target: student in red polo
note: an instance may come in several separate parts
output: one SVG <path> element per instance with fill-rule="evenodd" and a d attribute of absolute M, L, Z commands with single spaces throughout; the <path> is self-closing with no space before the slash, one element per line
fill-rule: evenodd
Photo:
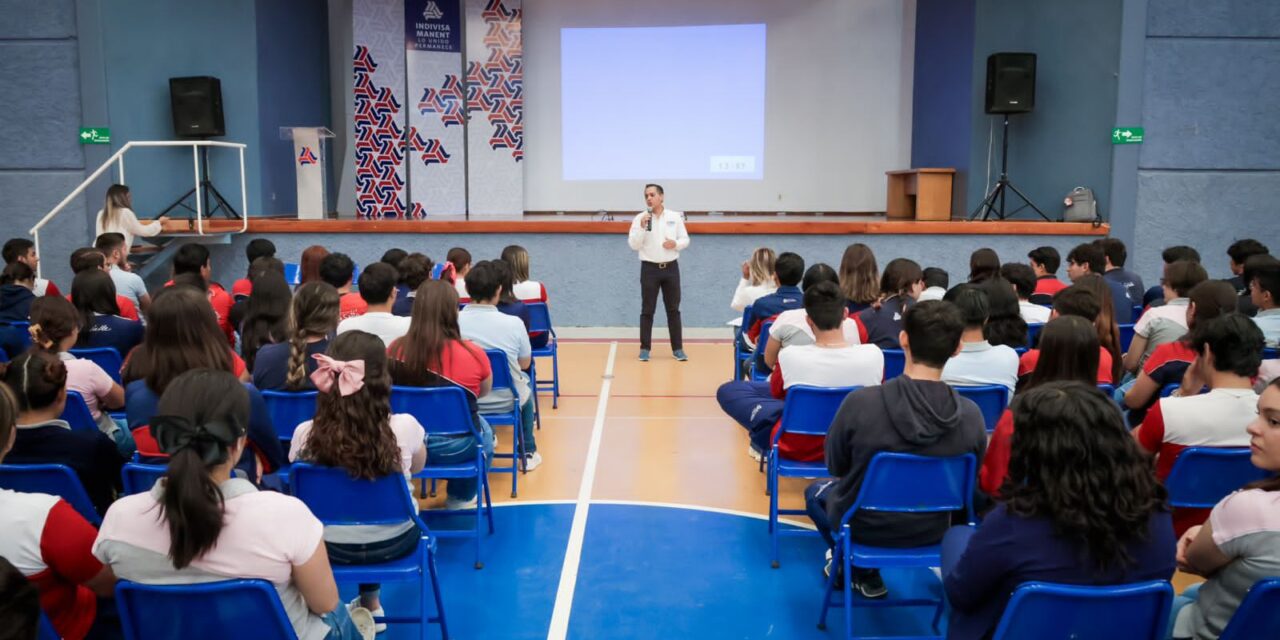
<path fill-rule="evenodd" d="M 235 346 L 235 329 L 230 322 L 230 312 L 234 302 L 232 296 L 217 283 L 211 281 L 211 264 L 209 250 L 202 244 L 186 244 L 179 248 L 173 260 L 173 274 L 175 281 L 180 275 L 189 274 L 197 277 L 206 285 L 200 288 L 205 289 L 210 303 L 217 318 L 218 326 L 226 337 L 230 345 Z M 195 279 L 190 279 L 187 284 L 196 284 Z M 166 286 L 173 283 L 172 279 Z"/>

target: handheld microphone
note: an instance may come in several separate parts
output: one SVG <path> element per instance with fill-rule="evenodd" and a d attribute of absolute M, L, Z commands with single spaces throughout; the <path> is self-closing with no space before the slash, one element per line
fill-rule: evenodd
<path fill-rule="evenodd" d="M 648 216 L 646 220 L 645 229 L 647 231 L 652 231 L 652 215 L 653 215 L 651 207 L 646 207 L 646 212 Z"/>

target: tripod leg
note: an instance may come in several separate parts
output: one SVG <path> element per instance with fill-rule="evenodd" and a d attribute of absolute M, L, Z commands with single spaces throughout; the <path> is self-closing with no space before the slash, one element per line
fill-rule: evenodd
<path fill-rule="evenodd" d="M 1051 219 L 1040 209 L 1023 193 L 1013 184 L 1009 182 L 1008 187 L 1011 189 L 1029 206 L 1046 221 L 1051 221 Z"/>
<path fill-rule="evenodd" d="M 240 219 L 241 215 L 225 198 L 211 182 L 205 185 L 206 194 L 212 194 L 216 201 L 214 209 L 208 212 L 211 218 L 214 210 L 221 208 L 227 213 L 228 218 L 235 219 Z"/>
<path fill-rule="evenodd" d="M 994 204 L 995 198 L 1000 190 L 1000 184 L 997 183 L 970 215 L 969 220 L 980 218 L 985 221 L 990 213 L 990 211 Z"/>

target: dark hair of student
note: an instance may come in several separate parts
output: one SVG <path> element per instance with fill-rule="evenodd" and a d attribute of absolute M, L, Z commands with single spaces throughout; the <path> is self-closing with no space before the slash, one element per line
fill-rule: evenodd
<path fill-rule="evenodd" d="M 0 285 L 10 285 L 25 282 L 33 282 L 36 276 L 34 270 L 29 266 L 21 262 L 13 262 L 6 265 L 0 275 Z"/>
<path fill-rule="evenodd" d="M 94 314 L 119 315 L 120 311 L 116 298 L 117 294 L 114 283 L 105 271 L 91 269 L 76 274 L 72 281 L 71 300 L 81 317 L 80 324 L 86 331 L 94 325 Z"/>
<path fill-rule="evenodd" d="M 502 258 L 490 261 L 498 275 L 498 279 L 501 289 L 499 303 L 508 304 L 518 302 L 513 290 L 515 283 L 514 273 L 509 263 Z"/>
<path fill-rule="evenodd" d="M 101 251 L 91 247 L 85 247 L 74 250 L 71 255 L 69 261 L 73 274 L 78 274 L 83 271 L 92 269 L 101 270 L 105 265 L 105 257 Z"/>
<path fill-rule="evenodd" d="M 0 443 L 7 443 L 16 426 L 19 409 L 18 399 L 11 388 L 6 384 L 0 384 Z M 0 463 L 3 459 L 3 445 L 0 445 Z"/>
<path fill-rule="evenodd" d="M 869 246 L 861 243 L 855 243 L 847 246 L 842 256 L 839 271 L 839 282 L 841 291 L 846 299 L 858 304 L 871 304 L 879 298 L 879 271 L 875 255 Z"/>
<path fill-rule="evenodd" d="M 1096 385 L 1079 382 L 1050 382 L 1017 396 L 1012 404 L 1014 426 L 1008 474 L 1000 490 L 1010 514 L 1027 518 L 1045 518 L 1053 523 L 1055 534 L 1082 547 L 1082 560 L 1088 560 L 1098 572 L 1133 563 L 1127 546 L 1148 539 L 1151 515 L 1166 510 L 1166 492 L 1155 476 L 1150 460 L 1130 435 L 1115 404 Z"/>
<path fill-rule="evenodd" d="M 393 267 L 397 267 L 402 260 L 409 255 L 404 249 L 392 248 L 385 251 L 381 256 L 380 261 Z"/>
<path fill-rule="evenodd" d="M 211 468 L 227 463 L 231 451 L 246 434 L 250 411 L 249 393 L 229 371 L 198 369 L 179 374 L 168 386 L 160 398 L 150 427 L 161 449 L 170 456 L 161 490 L 160 514 L 167 524 L 170 538 L 169 558 L 175 569 L 185 568 L 215 546 L 224 526 L 224 505 L 222 493 L 211 476 Z"/>
<path fill-rule="evenodd" d="M 1216 371 L 1233 373 L 1236 375 L 1250 377 L 1257 375 L 1265 340 L 1260 328 L 1248 317 L 1234 311 L 1204 322 L 1197 322 L 1191 336 L 1191 346 L 1198 354 L 1202 354 L 1207 345 L 1213 356 L 1213 367 Z"/>
<path fill-rule="evenodd" d="M 35 299 L 30 307 L 29 318 L 30 324 L 29 331 L 31 336 L 33 347 L 54 353 L 58 353 L 58 345 L 76 331 L 80 327 L 81 319 L 76 309 L 71 302 L 60 296 L 43 296 Z"/>
<path fill-rule="evenodd" d="M 1120 268 L 1124 266 L 1127 260 L 1127 249 L 1123 241 L 1112 237 L 1097 239 L 1094 243 L 1103 251 L 1105 259 L 1110 261 L 1113 267 Z"/>
<path fill-rule="evenodd" d="M 919 264 L 912 260 L 903 258 L 897 258 L 890 261 L 882 272 L 880 285 L 881 295 L 885 298 L 896 296 L 907 296 L 915 284 L 923 281 L 923 273 Z"/>
<path fill-rule="evenodd" d="M 390 425 L 390 403 L 391 383 L 385 346 L 379 337 L 362 331 L 354 330 L 339 334 L 329 346 L 325 354 L 339 361 L 363 360 L 365 369 L 364 384 L 360 390 L 344 397 L 336 383 L 328 393 L 319 393 L 311 430 L 301 457 L 318 464 L 345 469 L 353 478 L 371 480 L 402 471 L 398 446 Z"/>
<path fill-rule="evenodd" d="M 985 324 L 989 316 L 989 305 L 986 292 L 976 284 L 964 283 L 956 286 L 947 291 L 942 300 L 955 306 L 959 311 L 966 329 L 981 327 Z"/>
<path fill-rule="evenodd" d="M 458 296 L 455 288 L 441 280 L 428 280 L 421 285 L 415 294 L 409 329 L 404 336 L 393 341 L 388 350 L 394 368 L 404 371 L 407 379 L 414 379 L 426 370 L 442 374 L 442 357 L 450 342 L 462 340 L 458 319 Z M 477 363 L 488 357 L 469 348 L 468 350 Z"/>
<path fill-rule="evenodd" d="M 1280 260 L 1268 255 L 1258 255 L 1250 258 L 1246 261 L 1246 266 L 1243 274 L 1245 283 L 1251 286 L 1255 281 L 1260 290 L 1271 294 L 1273 301 L 1280 303 Z"/>
<path fill-rule="evenodd" d="M 30 349 L 7 363 L 0 363 L 0 379 L 13 391 L 17 404 L 18 411 L 25 412 L 44 409 L 65 401 L 65 389 L 67 374 L 65 366 L 57 355 L 41 349 Z"/>
<path fill-rule="evenodd" d="M 292 293 L 282 274 L 269 271 L 258 274 L 254 281 L 254 285 L 246 303 L 244 319 L 240 328 L 241 338 L 241 353 L 247 369 L 252 371 L 257 353 L 263 346 L 283 341 L 289 338 L 289 316 L 292 300 Z"/>
<path fill-rule="evenodd" d="M 291 311 L 291 322 L 289 334 L 290 353 L 285 384 L 287 390 L 300 390 L 306 383 L 307 370 L 306 363 L 308 338 L 329 336 L 336 330 L 340 311 L 340 297 L 335 288 L 326 282 L 312 282 L 300 286 L 293 297 Z"/>
<path fill-rule="evenodd" d="M 997 253 L 993 250 L 989 248 L 980 248 L 971 253 L 969 264 L 970 268 L 969 279 L 969 283 L 977 283 L 999 273 L 1000 265 L 1000 261 Z"/>
<path fill-rule="evenodd" d="M 523 247 L 519 245 L 509 245 L 502 250 L 501 255 L 501 259 L 509 264 L 511 269 L 514 282 L 517 283 L 524 282 L 530 279 L 530 271 L 529 256 L 527 250 Z"/>
<path fill-rule="evenodd" d="M 461 273 L 463 269 L 472 263 L 472 257 L 470 253 L 467 249 L 459 247 L 453 247 L 447 252 L 445 260 L 453 264 L 456 273 Z"/>
<path fill-rule="evenodd" d="M 256 238 L 247 243 L 245 251 L 246 261 L 251 264 L 256 260 L 260 258 L 270 258 L 275 256 L 276 250 L 274 243 L 267 239 L 263 238 Z"/>
<path fill-rule="evenodd" d="M 404 258 L 397 267 L 400 283 L 412 290 L 416 291 L 421 284 L 430 278 L 431 272 L 434 265 L 431 259 L 423 253 L 412 253 Z"/>
<path fill-rule="evenodd" d="M 171 286 L 184 286 L 197 289 L 207 294 L 209 289 L 208 283 L 200 273 L 196 272 L 188 272 L 175 275 L 171 281 Z"/>
<path fill-rule="evenodd" d="M 1091 323 L 1095 322 L 1101 312 L 1101 303 L 1097 296 L 1090 290 L 1081 286 L 1072 285 L 1062 289 L 1053 296 L 1052 307 L 1060 316 L 1071 315 L 1081 317 L 1087 320 Z"/>
<path fill-rule="evenodd" d="M 903 314 L 903 329 L 907 335 L 912 360 L 929 367 L 941 369 L 956 352 L 964 329 L 964 321 L 958 308 L 951 303 L 940 301 L 925 301 L 914 305 Z"/>
<path fill-rule="evenodd" d="M 1094 295 L 1099 304 L 1099 312 L 1094 322 L 1099 338 L 1100 345 L 1108 351 L 1112 358 L 1112 379 L 1119 382 L 1123 373 L 1122 353 L 1118 327 L 1111 290 L 1101 275 L 1089 274 L 1078 279 L 1074 286 L 1082 287 Z"/>
<path fill-rule="evenodd" d="M 1179 260 L 1183 260 L 1200 263 L 1201 257 L 1198 251 L 1191 247 L 1183 245 L 1179 245 L 1166 248 L 1161 252 L 1162 259 L 1165 264 L 1170 264 Z"/>
<path fill-rule="evenodd" d="M 123 234 L 116 232 L 110 232 L 99 235 L 95 240 L 94 247 L 105 255 L 108 255 L 120 248 L 125 244 L 125 238 Z"/>
<path fill-rule="evenodd" d="M 252 261 L 249 266 L 246 276 L 248 280 L 252 283 L 259 277 L 264 274 L 269 272 L 276 273 L 284 278 L 285 272 L 284 263 L 276 257 L 261 257 Z"/>
<path fill-rule="evenodd" d="M 173 272 L 175 276 L 186 273 L 200 274 L 203 268 L 209 264 L 210 258 L 209 250 L 204 245 L 192 243 L 181 246 L 175 255 L 173 261 Z"/>
<path fill-rule="evenodd" d="M 321 261 L 319 267 L 319 275 L 321 280 L 336 288 L 340 288 L 349 284 L 352 280 L 355 269 L 354 262 L 345 253 L 335 252 L 324 257 Z"/>
<path fill-rule="evenodd" d="M 1086 319 L 1076 316 L 1061 316 L 1049 321 L 1042 330 L 1039 346 L 1040 356 L 1035 368 L 1020 391 L 1028 390 L 1045 383 L 1059 381 L 1075 381 L 1091 385 L 1096 384 L 1100 355 L 1098 336 L 1094 325 Z"/>
<path fill-rule="evenodd" d="M 1042 266 L 1048 274 L 1056 273 L 1061 265 L 1061 259 L 1060 254 L 1056 248 L 1049 246 L 1044 246 L 1034 249 L 1026 255 L 1030 260 Z"/>
<path fill-rule="evenodd" d="M 381 262 L 377 262 L 367 266 L 360 274 L 358 284 L 359 294 L 364 301 L 371 305 L 384 304 L 389 300 L 398 280 L 398 273 L 394 267 Z"/>
<path fill-rule="evenodd" d="M 806 291 L 817 284 L 824 282 L 830 282 L 839 285 L 840 283 L 837 274 L 833 268 L 824 263 L 815 263 L 807 268 L 801 283 L 801 288 Z"/>
<path fill-rule="evenodd" d="M 803 258 L 799 255 L 793 252 L 782 252 L 778 256 L 775 262 L 775 273 L 781 286 L 795 286 L 799 285 L 803 277 L 805 267 Z M 469 285 L 467 290 L 470 292 Z"/>
<path fill-rule="evenodd" d="M 1176 297 L 1186 297 L 1192 288 L 1208 279 L 1208 274 L 1199 263 L 1186 261 L 1177 261 L 1171 264 L 1165 265 L 1162 282 L 1174 291 Z"/>
<path fill-rule="evenodd" d="M 41 611 L 38 589 L 7 559 L 0 557 L 0 618 L 5 628 L 5 638 L 11 638 L 15 640 L 34 640 L 39 637 L 39 618 Z"/>
<path fill-rule="evenodd" d="M 1070 251 L 1067 258 L 1069 262 L 1087 266 L 1092 274 L 1102 275 L 1105 271 L 1105 254 L 1102 248 L 1092 243 L 1084 243 L 1077 246 Z"/>
<path fill-rule="evenodd" d="M 1028 324 L 1022 316 L 1018 298 L 1011 284 L 1001 276 L 995 275 L 983 281 L 978 285 L 987 295 L 989 313 L 987 322 L 984 328 L 984 337 L 991 345 L 1003 345 L 1015 348 L 1028 346 Z"/>
<path fill-rule="evenodd" d="M 1018 298 L 1024 300 L 1030 298 L 1034 293 L 1036 285 L 1036 277 L 1033 269 L 1028 265 L 1021 263 L 1005 263 L 1001 268 L 1000 275 L 1012 285 Z"/>
<path fill-rule="evenodd" d="M 313 245 L 305 248 L 301 255 L 299 267 L 299 284 L 304 284 L 321 280 L 320 273 L 320 265 L 323 259 L 330 254 L 326 247 L 319 245 Z"/>
<path fill-rule="evenodd" d="M 818 330 L 825 331 L 839 329 L 845 317 L 846 308 L 844 295 L 836 283 L 828 282 L 820 282 L 804 290 L 803 303 L 806 313 Z"/>
<path fill-rule="evenodd" d="M 26 255 L 28 251 L 35 246 L 32 240 L 25 238 L 11 238 L 4 243 L 3 248 L 0 248 L 0 254 L 6 263 L 11 263 L 15 262 Z"/>
<path fill-rule="evenodd" d="M 465 282 L 467 291 L 473 301 L 483 301 L 491 299 L 497 294 L 501 282 L 497 267 L 490 261 L 481 261 L 474 264 L 465 277 Z"/>
<path fill-rule="evenodd" d="M 1228 282 L 1220 280 L 1208 280 L 1193 287 L 1188 294 L 1189 302 L 1193 307 L 1193 311 L 1188 319 L 1189 327 L 1188 333 L 1183 339 L 1186 344 L 1190 345 L 1190 333 L 1199 323 L 1213 319 L 1236 310 L 1238 301 L 1234 286 Z"/>
<path fill-rule="evenodd" d="M 1248 258 L 1257 255 L 1269 254 L 1269 250 L 1267 246 L 1256 240 L 1251 238 L 1238 240 L 1228 247 L 1227 252 L 1231 260 L 1238 265 L 1243 265 Z"/>
<path fill-rule="evenodd" d="M 182 373 L 196 369 L 217 369 L 230 373 L 233 368 L 233 361 L 224 334 L 218 326 L 216 316 L 205 294 L 196 288 L 177 284 L 161 289 L 146 312 L 147 322 L 143 342 L 132 351 L 122 373 L 124 384 L 143 378 L 148 388 L 156 393 L 163 393 L 167 385 Z"/>
<path fill-rule="evenodd" d="M 949 287 L 949 275 L 946 270 L 936 267 L 928 267 L 923 270 L 923 279 L 926 287 L 939 287 L 945 289 Z"/>

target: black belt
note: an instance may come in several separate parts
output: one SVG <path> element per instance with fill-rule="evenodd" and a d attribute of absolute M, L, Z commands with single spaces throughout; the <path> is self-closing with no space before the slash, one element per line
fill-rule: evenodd
<path fill-rule="evenodd" d="M 668 262 L 662 262 L 642 261 L 642 263 L 656 266 L 659 269 L 665 269 L 676 264 L 677 260 L 673 260 Z"/>

